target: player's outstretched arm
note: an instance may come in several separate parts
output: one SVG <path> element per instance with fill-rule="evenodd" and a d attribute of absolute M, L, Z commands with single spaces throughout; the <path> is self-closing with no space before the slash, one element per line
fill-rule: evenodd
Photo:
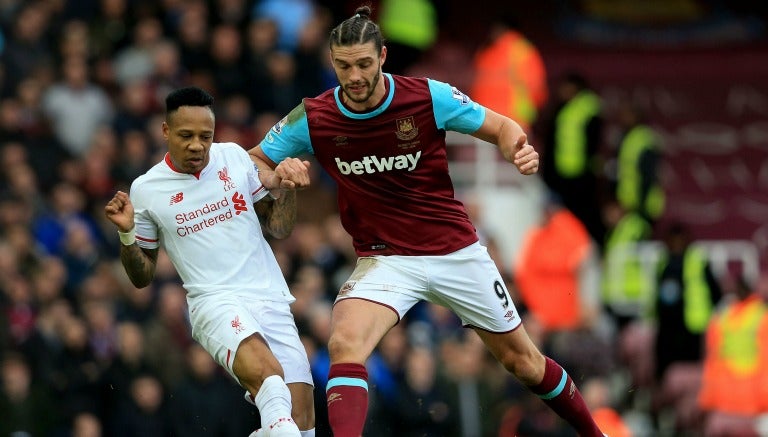
<path fill-rule="evenodd" d="M 265 187 L 269 189 L 275 199 L 271 202 L 257 202 L 256 210 L 261 222 L 270 234 L 276 238 L 284 238 L 288 236 L 295 225 L 296 213 L 296 189 L 309 186 L 309 171 L 310 163 L 296 158 L 286 158 L 271 171 L 267 175 L 263 174 L 260 167 L 259 176 Z M 252 160 L 256 161 L 252 154 Z"/>
<path fill-rule="evenodd" d="M 138 288 L 143 288 L 150 284 L 155 274 L 158 249 L 141 249 L 135 241 L 135 227 L 133 206 L 127 193 L 118 191 L 105 207 L 105 214 L 108 219 L 117 226 L 121 238 L 120 256 L 121 262 L 131 282 Z"/>
<path fill-rule="evenodd" d="M 538 171 L 539 165 L 539 154 L 527 141 L 527 136 L 521 126 L 516 122 L 489 109 L 486 109 L 486 117 L 482 125 L 473 135 L 478 138 L 497 145 L 505 159 L 513 164 L 517 167 L 521 174 L 528 175 L 534 174 Z"/>
<path fill-rule="evenodd" d="M 290 190 L 307 188 L 310 184 L 309 172 L 310 162 L 296 158 L 286 158 L 278 165 L 263 153 L 260 146 L 257 145 L 248 151 L 250 157 L 259 170 L 259 177 L 263 185 L 275 195 L 275 190 L 284 189 Z"/>

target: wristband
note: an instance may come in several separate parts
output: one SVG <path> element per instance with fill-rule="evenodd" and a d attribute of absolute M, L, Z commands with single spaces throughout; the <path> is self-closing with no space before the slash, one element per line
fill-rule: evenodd
<path fill-rule="evenodd" d="M 134 244 L 136 240 L 135 236 L 136 232 L 135 230 L 135 226 L 129 231 L 124 233 L 119 230 L 118 231 L 119 238 L 122 244 L 126 246 L 130 246 Z"/>

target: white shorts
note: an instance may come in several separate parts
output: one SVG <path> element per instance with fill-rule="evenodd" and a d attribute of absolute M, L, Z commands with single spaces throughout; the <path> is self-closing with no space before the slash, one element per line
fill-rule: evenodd
<path fill-rule="evenodd" d="M 240 343 L 254 333 L 259 333 L 266 341 L 272 352 L 283 368 L 285 383 L 303 382 L 314 386 L 305 348 L 300 340 L 293 316 L 288 302 L 267 301 L 220 294 L 213 294 L 188 300 L 190 318 L 193 338 L 223 367 L 238 381 L 232 370 L 235 354 Z"/>
<path fill-rule="evenodd" d="M 422 300 L 448 307 L 461 319 L 463 326 L 479 328 L 490 332 L 501 333 L 512 331 L 520 325 L 521 320 L 498 269 L 485 248 L 478 242 L 448 255 L 432 256 L 401 256 L 397 255 L 360 257 L 354 271 L 346 283 L 341 288 L 336 300 L 359 298 L 379 303 L 392 309 L 400 319 L 417 303 Z"/>

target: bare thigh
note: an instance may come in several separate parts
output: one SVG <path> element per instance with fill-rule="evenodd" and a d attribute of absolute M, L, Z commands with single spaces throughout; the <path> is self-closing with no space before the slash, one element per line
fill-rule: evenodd
<path fill-rule="evenodd" d="M 348 298 L 337 301 L 334 305 L 332 313 L 331 332 L 328 346 L 330 355 L 331 364 L 342 363 L 351 363 L 364 364 L 376 346 L 383 337 L 399 320 L 397 313 L 391 308 L 378 303 L 356 298 Z"/>

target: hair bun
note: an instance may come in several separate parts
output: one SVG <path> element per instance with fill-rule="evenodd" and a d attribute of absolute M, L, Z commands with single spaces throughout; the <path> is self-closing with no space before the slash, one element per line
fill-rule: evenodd
<path fill-rule="evenodd" d="M 355 11 L 355 15 L 356 17 L 360 17 L 368 19 L 370 19 L 371 12 L 371 8 L 369 6 L 365 5 L 366 6 L 361 6 L 356 9 Z"/>

